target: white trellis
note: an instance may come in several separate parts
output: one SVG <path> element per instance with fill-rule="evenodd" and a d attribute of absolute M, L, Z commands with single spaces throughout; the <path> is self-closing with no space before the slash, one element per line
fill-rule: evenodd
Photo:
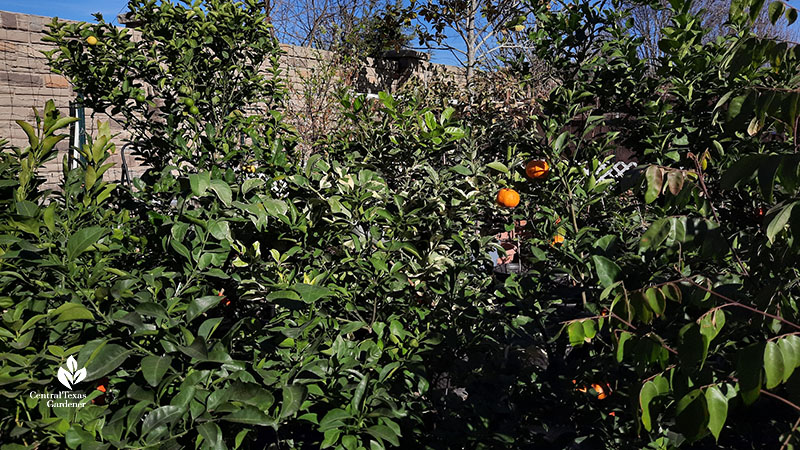
<path fill-rule="evenodd" d="M 627 171 L 637 166 L 637 162 L 631 162 L 627 163 L 622 161 L 618 161 L 609 168 L 606 162 L 600 165 L 595 172 L 598 182 L 610 178 L 619 178 Z M 584 173 L 588 176 L 590 172 L 588 169 L 584 169 Z"/>

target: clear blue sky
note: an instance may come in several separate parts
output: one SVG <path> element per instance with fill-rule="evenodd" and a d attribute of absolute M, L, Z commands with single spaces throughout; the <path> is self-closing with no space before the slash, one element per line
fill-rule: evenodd
<path fill-rule="evenodd" d="M 83 21 L 91 21 L 93 13 L 98 12 L 102 13 L 106 21 L 116 23 L 116 16 L 125 10 L 128 0 L 8 0 L 0 0 L 0 10 L 47 16 L 56 16 L 60 18 Z M 433 61 L 448 64 L 457 64 L 455 58 L 447 52 L 436 52 L 433 56 Z M 788 3 L 800 10 L 800 0 L 789 0 Z M 794 25 L 800 27 L 800 21 Z"/>
<path fill-rule="evenodd" d="M 45 0 L 0 0 L 0 10 L 47 16 L 56 16 L 60 18 L 83 21 L 93 21 L 92 14 L 96 12 L 102 13 L 106 21 L 112 21 L 116 24 L 116 16 L 125 9 L 128 4 L 127 0 Z"/>

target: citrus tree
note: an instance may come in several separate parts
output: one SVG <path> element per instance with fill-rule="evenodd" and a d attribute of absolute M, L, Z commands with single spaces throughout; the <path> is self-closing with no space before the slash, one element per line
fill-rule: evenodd
<path fill-rule="evenodd" d="M 797 49 L 792 44 L 759 37 L 752 30 L 764 2 L 732 2 L 727 35 L 711 42 L 689 2 L 671 2 L 672 21 L 659 45 L 664 55 L 649 69 L 637 52 L 639 42 L 624 11 L 581 2 L 538 10 L 537 30 L 530 34 L 541 56 L 551 67 L 559 84 L 543 103 L 537 131 L 541 144 L 536 158 L 550 162 L 549 178 L 521 186 L 549 208 L 538 206 L 541 221 L 532 221 L 531 262 L 533 268 L 551 235 L 564 235 L 548 251 L 547 279 L 563 272 L 565 284 L 574 286 L 574 309 L 560 331 L 574 348 L 566 359 L 571 371 L 561 375 L 561 386 L 575 385 L 581 394 L 591 385 L 596 402 L 576 409 L 573 418 L 588 408 L 602 425 L 572 427 L 579 438 L 619 448 L 634 442 L 656 448 L 687 447 L 754 448 L 791 445 L 797 422 L 797 329 L 795 242 L 792 236 L 798 171 L 795 158 Z M 610 188 L 608 179 L 601 182 L 603 155 L 620 146 L 633 150 L 640 166 Z M 795 21 L 797 12 L 779 2 L 768 5 L 770 19 Z"/>
<path fill-rule="evenodd" d="M 48 38 L 59 46 L 50 56 L 53 68 L 71 78 L 88 108 L 118 113 L 130 134 L 123 139 L 150 168 L 132 187 L 107 184 L 102 177 L 114 148 L 108 125 L 84 149 L 77 169 L 65 164 L 60 192 L 37 192 L 36 170 L 54 154 L 55 133 L 75 119 L 60 118 L 50 103 L 38 127 L 22 123 L 31 145 L 3 157 L 8 212 L 2 219 L 9 238 L 3 243 L 3 354 L 3 394 L 15 401 L 5 404 L 1 432 L 8 447 L 53 445 L 73 448 L 144 447 L 294 447 L 382 448 L 412 437 L 429 409 L 430 372 L 423 358 L 446 341 L 438 324 L 485 298 L 489 238 L 474 233 L 474 208 L 493 208 L 491 200 L 436 221 L 422 220 L 479 197 L 482 166 L 462 143 L 467 133 L 451 119 L 452 111 L 434 112 L 421 107 L 398 108 L 390 96 L 382 98 L 382 107 L 365 115 L 365 98 L 355 98 L 345 106 L 362 132 L 345 132 L 332 141 L 328 157 L 317 155 L 303 165 L 293 152 L 294 137 L 275 108 L 284 100 L 280 83 L 259 71 L 264 60 L 276 66 L 279 50 L 256 3 L 207 2 L 202 4 L 130 3 L 130 17 L 142 23 L 135 36 L 104 24 L 52 24 Z M 61 370 L 67 370 L 72 390 L 87 394 L 80 405 L 53 406 L 47 401 Z M 389 162 L 399 149 L 414 168 L 400 173 Z M 430 180 L 425 192 L 412 189 L 413 181 L 444 170 L 439 180 Z M 382 163 L 372 166 L 352 158 L 359 147 Z M 397 143 L 417 142 L 410 151 Z"/>
<path fill-rule="evenodd" d="M 342 95 L 342 121 L 306 161 L 294 151 L 297 138 L 280 114 L 286 99 L 277 68 L 280 52 L 258 3 L 210 1 L 193 3 L 131 2 L 129 17 L 141 25 L 131 32 L 104 24 L 52 23 L 48 39 L 58 46 L 49 56 L 53 69 L 69 77 L 90 109 L 114 112 L 130 134 L 115 137 L 103 123 L 73 165 L 65 159 L 60 189 L 45 192 L 36 171 L 51 158 L 69 123 L 49 102 L 33 124 L 19 122 L 29 139 L 24 149 L 0 144 L 0 254 L 0 394 L 0 435 L 3 448 L 385 448 L 758 448 L 795 445 L 798 409 L 797 226 L 798 198 L 796 46 L 756 36 L 751 29 L 765 4 L 746 0 L 732 3 L 728 35 L 710 42 L 688 2 L 672 2 L 672 25 L 663 31 L 662 57 L 654 67 L 642 60 L 626 9 L 615 3 L 533 4 L 538 23 L 529 36 L 538 60 L 547 62 L 547 94 L 514 111 L 489 107 L 494 93 L 472 93 L 453 105 L 446 92 L 378 98 Z M 131 146 L 149 169 L 131 188 L 104 179 L 117 140 Z M 634 152 L 639 165 L 620 179 L 609 178 L 608 166 L 623 148 Z M 796 10 L 777 2 L 766 7 L 771 19 L 794 21 Z M 516 77 L 543 78 L 522 55 L 515 63 Z M 76 402 L 54 405 L 52 396 L 66 387 Z M 513 247 L 516 259 L 495 268 L 496 259 Z"/>

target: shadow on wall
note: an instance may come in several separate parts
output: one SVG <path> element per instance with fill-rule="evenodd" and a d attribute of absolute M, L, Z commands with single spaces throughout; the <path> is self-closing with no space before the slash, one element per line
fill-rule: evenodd
<path fill-rule="evenodd" d="M 429 55 L 420 51 L 404 50 L 385 52 L 380 59 L 375 59 L 371 67 L 376 75 L 374 78 L 369 77 L 370 68 L 365 66 L 360 69 L 355 81 L 356 91 L 362 93 L 375 93 L 389 89 L 394 86 L 398 86 L 409 80 L 415 74 L 422 70 L 424 65 L 429 59 Z"/>

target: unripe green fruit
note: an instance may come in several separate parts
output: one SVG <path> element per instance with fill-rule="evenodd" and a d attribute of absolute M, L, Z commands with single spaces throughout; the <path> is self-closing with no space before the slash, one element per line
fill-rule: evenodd
<path fill-rule="evenodd" d="M 184 104 L 188 107 L 191 107 L 195 105 L 193 99 L 189 98 L 184 98 L 183 100 Z"/>
<path fill-rule="evenodd" d="M 192 115 L 196 115 L 199 114 L 199 110 L 196 106 L 192 106 L 189 110 L 189 111 Z"/>

